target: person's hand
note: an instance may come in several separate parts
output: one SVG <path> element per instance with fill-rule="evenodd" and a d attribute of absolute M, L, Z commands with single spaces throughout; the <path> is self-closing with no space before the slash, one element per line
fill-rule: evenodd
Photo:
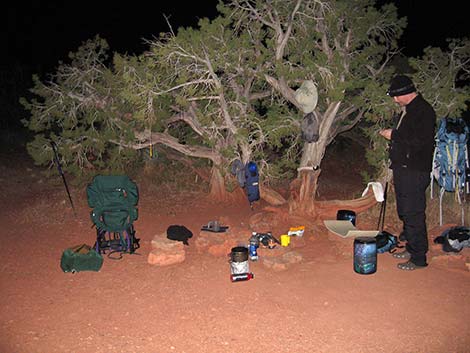
<path fill-rule="evenodd" d="M 380 131 L 379 130 L 379 134 L 388 140 L 391 140 L 392 130 L 393 129 L 384 129 Z"/>

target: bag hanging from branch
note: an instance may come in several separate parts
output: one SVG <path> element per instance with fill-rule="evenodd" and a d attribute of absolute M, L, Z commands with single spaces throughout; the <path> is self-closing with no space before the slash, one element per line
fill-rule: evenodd
<path fill-rule="evenodd" d="M 317 104 L 318 100 L 318 92 L 314 82 L 310 80 L 305 80 L 302 84 L 295 92 L 295 98 L 299 105 L 301 110 L 306 114 L 313 112 Z"/>
<path fill-rule="evenodd" d="M 315 112 L 311 112 L 304 116 L 301 125 L 302 139 L 307 142 L 310 143 L 317 142 L 319 139 L 319 126 L 318 117 Z"/>

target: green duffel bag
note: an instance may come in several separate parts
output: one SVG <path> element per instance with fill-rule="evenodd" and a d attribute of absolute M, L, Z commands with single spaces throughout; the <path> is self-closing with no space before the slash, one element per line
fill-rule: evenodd
<path fill-rule="evenodd" d="M 61 267 L 64 272 L 71 272 L 73 273 L 83 271 L 99 271 L 102 266 L 103 262 L 103 257 L 87 244 L 82 244 L 66 249 L 63 253 L 61 259 Z"/>

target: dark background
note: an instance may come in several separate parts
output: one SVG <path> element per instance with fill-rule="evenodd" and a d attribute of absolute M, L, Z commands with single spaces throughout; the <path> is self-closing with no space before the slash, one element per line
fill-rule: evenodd
<path fill-rule="evenodd" d="M 187 1 L 176 0 L 166 1 L 136 1 L 116 2 L 95 0 L 97 1 L 68 1 L 26 2 L 22 1 L 10 3 L 6 11 L 7 15 L 7 27 L 3 34 L 5 38 L 1 41 L 6 44 L 6 52 L 1 58 L 1 62 L 5 64 L 15 64 L 52 67 L 57 65 L 59 60 L 66 60 L 69 52 L 74 51 L 85 41 L 92 38 L 97 34 L 108 41 L 112 52 L 140 54 L 146 47 L 142 39 L 150 39 L 169 29 L 165 17 L 166 16 L 174 29 L 180 26 L 193 26 L 197 24 L 199 18 L 207 17 L 212 18 L 216 16 L 216 11 L 217 0 L 194 1 L 192 6 L 186 5 Z"/>
<path fill-rule="evenodd" d="M 150 39 L 169 29 L 164 16 L 168 17 L 173 29 L 183 26 L 195 26 L 200 18 L 206 17 L 213 18 L 217 15 L 217 0 L 188 1 L 176 0 L 165 1 L 161 0 L 147 1 L 136 0 L 123 2 L 98 0 L 92 1 L 87 0 L 75 1 L 10 1 L 3 5 L 3 19 L 0 24 L 1 30 L 2 55 L 0 55 L 0 125 L 1 129 L 19 125 L 19 115 L 25 115 L 17 103 L 18 97 L 23 96 L 32 85 L 31 78 L 33 73 L 43 76 L 54 71 L 60 61 L 67 61 L 69 52 L 75 51 L 82 43 L 98 34 L 108 42 L 112 51 L 122 53 L 139 54 L 147 48 L 143 38 Z M 432 3 L 425 1 L 395 0 L 400 17 L 408 17 L 408 25 L 400 43 L 403 48 L 403 53 L 408 56 L 419 56 L 426 46 L 446 46 L 445 38 L 470 36 L 465 1 L 451 1 Z M 390 2 L 386 0 L 378 0 L 378 5 Z"/>
<path fill-rule="evenodd" d="M 143 38 L 149 39 L 168 29 L 164 16 L 168 16 L 173 28 L 196 25 L 199 18 L 205 17 L 214 18 L 217 13 L 216 6 L 217 0 L 192 1 L 189 6 L 187 1 L 176 0 L 164 1 L 135 1 L 117 2 L 94 0 L 96 1 L 15 1 L 7 2 L 3 11 L 6 17 L 2 22 L 6 29 L 2 30 L 4 53 L 1 57 L 1 64 L 45 65 L 50 67 L 67 58 L 68 53 L 77 49 L 82 42 L 93 37 L 97 34 L 106 39 L 111 46 L 111 50 L 123 53 L 140 53 L 144 50 Z M 444 46 L 446 37 L 456 37 L 469 36 L 468 14 L 464 1 L 433 2 L 406 0 L 395 0 L 400 16 L 408 17 L 408 26 L 400 44 L 404 47 L 404 53 L 409 56 L 421 55 L 424 46 Z M 382 4 L 391 1 L 381 0 L 377 3 Z"/>

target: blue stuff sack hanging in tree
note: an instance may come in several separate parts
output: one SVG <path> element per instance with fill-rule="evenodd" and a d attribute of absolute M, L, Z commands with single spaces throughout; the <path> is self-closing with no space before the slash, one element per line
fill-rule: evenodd
<path fill-rule="evenodd" d="M 259 177 L 258 168 L 255 162 L 251 161 L 246 164 L 245 169 L 245 177 L 246 183 L 245 185 L 248 199 L 251 206 L 251 203 L 260 199 L 259 186 Z"/>

